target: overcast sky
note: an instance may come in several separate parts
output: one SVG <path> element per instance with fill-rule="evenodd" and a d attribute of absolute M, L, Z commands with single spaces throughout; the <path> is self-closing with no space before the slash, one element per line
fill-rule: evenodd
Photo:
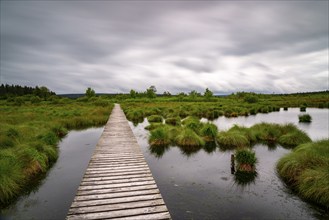
<path fill-rule="evenodd" d="M 207 88 L 218 94 L 240 91 L 249 91 L 271 93 L 285 93 L 328 90 L 329 84 L 328 62 L 329 58 L 328 43 L 328 1 L 267 1 L 262 1 L 87 1 L 1 1 L 1 59 L 1 83 L 25 85 L 29 86 L 44 85 L 58 94 L 67 93 L 82 93 L 90 86 L 97 92 L 115 93 L 128 92 L 132 89 L 142 91 L 152 85 L 156 86 L 158 92 L 169 91 L 174 94 L 178 92 L 195 90 L 202 92 Z"/>

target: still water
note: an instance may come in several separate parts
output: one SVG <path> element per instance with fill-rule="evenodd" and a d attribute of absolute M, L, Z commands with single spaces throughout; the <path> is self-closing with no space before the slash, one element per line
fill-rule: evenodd
<path fill-rule="evenodd" d="M 171 214 L 174 219 L 329 219 L 329 214 L 302 201 L 288 190 L 276 175 L 275 170 L 275 165 L 278 159 L 290 151 L 279 146 L 271 147 L 260 145 L 253 146 L 259 162 L 256 167 L 257 175 L 253 181 L 242 185 L 237 183 L 231 173 L 231 151 L 222 151 L 217 147 L 212 146 L 192 152 L 188 152 L 175 146 L 163 149 L 162 152 L 151 152 L 147 143 L 148 133 L 144 128 L 148 123 L 146 119 L 144 122 L 136 126 L 130 125 L 142 149 L 154 177 Z M 104 128 L 93 128 L 81 131 L 71 131 L 62 141 L 59 145 L 60 154 L 58 160 L 36 189 L 28 195 L 19 199 L 17 203 L 5 210 L 1 210 L 0 219 L 46 219 L 64 219 L 72 202 L 96 144 Z M 286 123 L 291 122 L 307 132 L 313 140 L 328 138 L 328 131 L 329 109 L 312 109 L 307 110 L 314 120 L 309 124 L 298 123 L 299 109 L 294 109 L 266 114 L 259 114 L 255 116 L 232 118 L 221 117 L 213 122 L 221 130 L 229 129 L 233 124 L 245 125 L 249 127 L 256 123 L 263 122 Z"/>
<path fill-rule="evenodd" d="M 65 219 L 66 215 L 75 196 L 77 190 L 88 164 L 95 147 L 104 128 L 92 128 L 87 130 L 77 131 L 72 131 L 63 139 L 59 145 L 59 157 L 56 163 L 48 173 L 47 177 L 41 182 L 35 191 L 26 196 L 19 199 L 17 203 L 5 210 L 1 210 L 0 219 L 11 219 L 28 220 L 32 219 L 39 220 Z"/>
<path fill-rule="evenodd" d="M 216 147 L 209 147 L 192 153 L 175 146 L 161 149 L 163 151 L 151 152 L 147 142 L 148 132 L 143 128 L 149 124 L 146 120 L 135 127 L 131 122 L 130 125 L 141 147 L 152 172 L 173 219 L 329 219 L 329 214 L 304 202 L 288 190 L 276 174 L 275 167 L 277 160 L 291 151 L 278 146 L 270 147 L 260 144 L 253 147 L 258 159 L 257 170 L 257 177 L 252 181 L 246 184 L 237 183 L 231 171 L 231 157 L 232 151 L 223 151 Z M 236 124 L 243 125 L 249 127 L 256 123 L 264 122 L 279 123 L 293 123 L 308 133 L 313 140 L 328 138 L 328 123 L 329 109 L 311 109 L 306 111 L 312 116 L 313 120 L 310 124 L 298 123 L 299 109 L 294 109 L 266 114 L 259 114 L 255 116 L 231 118 L 221 117 L 212 122 L 221 130 L 225 130 Z"/>

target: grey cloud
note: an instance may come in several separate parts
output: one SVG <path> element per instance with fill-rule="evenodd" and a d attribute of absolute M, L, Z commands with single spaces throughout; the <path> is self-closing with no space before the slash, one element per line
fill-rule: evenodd
<path fill-rule="evenodd" d="M 151 85 L 155 85 L 160 93 L 166 90 L 173 92 L 197 90 L 201 92 L 207 87 L 218 92 L 232 92 L 236 90 L 294 92 L 298 90 L 315 90 L 328 87 L 324 79 L 320 80 L 314 76 L 328 71 L 328 2 L 312 2 L 305 1 L 282 2 L 249 1 L 243 2 L 159 1 L 153 2 L 85 1 L 81 2 L 69 1 L 25 1 L 9 2 L 1 0 L 1 60 L 1 83 L 27 84 L 31 86 L 43 84 L 58 93 L 83 92 L 87 86 L 95 87 L 96 92 L 129 92 L 130 88 L 142 91 Z M 291 83 L 295 86 L 289 87 Z"/>

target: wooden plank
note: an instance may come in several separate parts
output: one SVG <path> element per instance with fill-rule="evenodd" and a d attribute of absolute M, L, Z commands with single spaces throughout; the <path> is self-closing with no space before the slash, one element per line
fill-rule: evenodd
<path fill-rule="evenodd" d="M 86 182 L 83 180 L 80 185 L 83 186 L 98 185 L 102 185 L 106 184 L 110 185 L 111 184 L 124 183 L 139 182 L 148 181 L 152 181 L 154 177 L 150 176 L 149 177 L 135 178 L 120 179 L 114 180 L 109 180 L 97 181 L 89 182 L 91 181 Z"/>
<path fill-rule="evenodd" d="M 83 191 L 79 191 L 77 192 L 77 196 L 82 195 L 90 195 L 105 194 L 109 194 L 119 192 L 126 192 L 142 190 L 149 189 L 157 189 L 157 186 L 154 184 L 150 184 L 150 185 L 132 186 L 126 187 L 112 188 L 106 189 L 102 189 Z"/>
<path fill-rule="evenodd" d="M 93 155 L 90 161 L 68 213 L 67 219 L 153 219 L 170 219 L 171 217 L 159 191 L 135 137 L 119 105 L 116 105 L 109 119 L 99 140 Z"/>
<path fill-rule="evenodd" d="M 149 207 L 151 206 L 164 205 L 164 201 L 161 199 L 155 199 L 157 200 L 152 200 L 140 201 L 134 202 L 122 203 L 107 205 L 88 206 L 84 207 L 72 208 L 70 209 L 68 214 L 70 215 L 77 214 L 91 213 L 96 212 L 102 212 L 107 211 L 122 210 L 136 208 Z"/>
<path fill-rule="evenodd" d="M 142 195 L 127 197 L 116 198 L 104 199 L 95 200 L 83 201 L 73 201 L 72 206 L 71 204 L 72 209 L 74 207 L 95 206 L 97 205 L 112 204 L 123 203 L 137 201 L 145 201 L 149 200 L 160 199 L 162 198 L 160 194 L 155 194 L 151 195 Z"/>
<path fill-rule="evenodd" d="M 77 195 L 75 198 L 75 201 L 92 200 L 97 199 L 116 198 L 134 196 L 139 195 L 143 195 L 158 194 L 160 193 L 158 189 L 149 189 L 145 190 L 132 191 L 124 192 L 120 192 L 101 194 L 94 194 L 90 195 L 82 196 Z"/>
<path fill-rule="evenodd" d="M 79 186 L 78 190 L 87 190 L 98 189 L 115 188 L 125 187 L 132 186 L 138 186 L 142 185 L 155 184 L 155 181 L 153 180 L 148 180 L 150 181 L 146 181 L 132 182 L 127 183 L 109 184 L 98 185 L 88 186 Z"/>
<path fill-rule="evenodd" d="M 138 208 L 122 210 L 107 212 L 102 212 L 90 213 L 78 215 L 69 215 L 68 214 L 67 219 L 77 220 L 86 219 L 103 219 L 110 218 L 127 217 L 131 217 L 141 215 L 143 215 L 148 216 L 145 214 L 152 213 L 167 212 L 167 209 L 165 205 L 160 205 L 158 206 L 154 206 Z M 132 219 L 137 219 L 136 217 Z"/>

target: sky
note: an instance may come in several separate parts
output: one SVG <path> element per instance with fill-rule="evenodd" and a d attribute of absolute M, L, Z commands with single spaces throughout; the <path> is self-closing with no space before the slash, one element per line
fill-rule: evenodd
<path fill-rule="evenodd" d="M 329 90 L 329 58 L 328 1 L 161 1 L 135 1 L 1 1 L 0 16 L 0 74 L 1 84 L 16 84 L 30 86 L 45 86 L 58 94 L 71 93 L 84 93 L 87 87 L 91 87 L 98 93 L 127 93 L 131 90 L 144 91 L 153 84 L 159 93 L 166 91 L 173 93 L 195 91 L 202 92 L 208 88 L 216 94 L 227 94 L 239 91 L 266 93 L 288 93 Z"/>

